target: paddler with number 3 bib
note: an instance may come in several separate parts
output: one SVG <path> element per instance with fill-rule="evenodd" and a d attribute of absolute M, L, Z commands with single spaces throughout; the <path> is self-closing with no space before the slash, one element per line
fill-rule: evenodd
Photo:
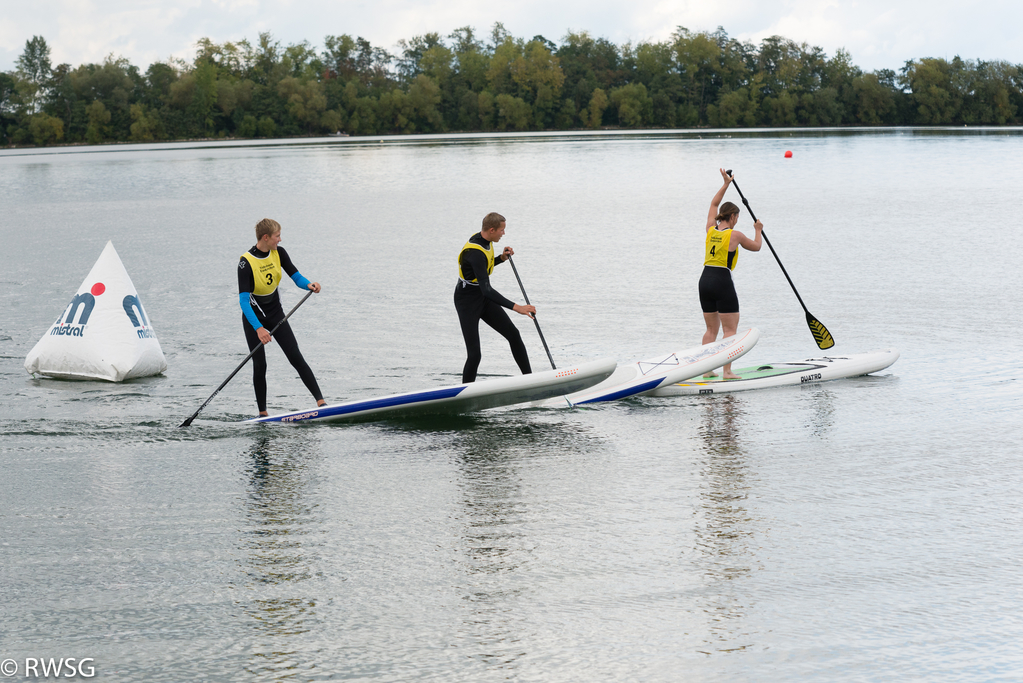
<path fill-rule="evenodd" d="M 504 236 L 506 228 L 506 219 L 499 214 L 491 212 L 483 219 L 481 231 L 471 237 L 459 253 L 458 260 L 459 279 L 454 294 L 454 301 L 467 351 L 467 358 L 463 368 L 462 383 L 474 382 L 482 358 L 479 331 L 480 319 L 505 338 L 510 344 L 513 356 L 522 374 L 530 374 L 531 370 L 525 346 L 520 333 L 503 309 L 507 308 L 523 315 L 532 316 L 536 311 L 535 306 L 515 304 L 491 287 L 489 278 L 495 265 L 506 261 L 515 253 L 511 247 L 505 247 L 501 255 L 495 257 L 493 245 Z"/>
<path fill-rule="evenodd" d="M 281 226 L 276 220 L 263 218 L 256 226 L 257 243 L 240 257 L 238 264 L 239 303 L 243 313 L 242 323 L 249 350 L 259 349 L 253 354 L 253 382 L 260 416 L 267 416 L 266 395 L 267 391 L 266 374 L 267 363 L 264 346 L 272 341 L 269 331 L 286 318 L 277 289 L 285 271 L 298 287 L 319 293 L 321 288 L 318 282 L 311 282 L 299 273 L 285 250 L 279 246 L 281 239 Z M 289 323 L 285 320 L 276 330 L 273 336 L 320 407 L 326 404 L 312 371 L 300 352 L 297 341 Z"/>
<path fill-rule="evenodd" d="M 763 224 L 758 220 L 754 223 L 755 238 L 751 239 L 735 229 L 740 213 L 738 206 L 730 202 L 720 203 L 733 178 L 723 169 L 719 169 L 724 181 L 723 185 L 712 198 L 706 226 L 704 270 L 699 281 L 699 295 L 706 326 L 702 344 L 715 342 L 719 328 L 723 331 L 723 338 L 735 336 L 739 321 L 739 305 L 732 277 L 738 258 L 738 247 L 755 252 L 761 249 Z M 724 366 L 722 375 L 724 379 L 738 379 L 729 363 Z M 710 372 L 703 377 L 716 377 L 715 373 Z"/>

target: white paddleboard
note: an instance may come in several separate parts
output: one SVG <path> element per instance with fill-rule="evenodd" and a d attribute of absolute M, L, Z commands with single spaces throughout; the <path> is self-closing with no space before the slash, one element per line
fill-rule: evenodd
<path fill-rule="evenodd" d="M 892 349 L 841 356 L 813 358 L 791 363 L 770 363 L 732 371 L 739 375 L 740 379 L 703 378 L 699 377 L 656 389 L 650 395 L 659 397 L 704 394 L 716 394 L 789 385 L 808 384 L 863 375 L 882 370 L 892 365 L 899 357 L 899 351 Z"/>
<path fill-rule="evenodd" d="M 390 418 L 405 415 L 466 413 L 497 407 L 537 401 L 581 390 L 594 385 L 609 377 L 616 369 L 616 362 L 609 358 L 578 365 L 524 375 L 475 382 L 415 392 L 403 393 L 251 419 L 245 422 L 281 422 L 285 423 L 306 422 L 361 421 Z"/>
<path fill-rule="evenodd" d="M 751 328 L 726 339 L 704 345 L 662 355 L 651 359 L 620 365 L 610 377 L 595 386 L 555 399 L 543 402 L 542 407 L 563 407 L 611 401 L 646 394 L 684 379 L 705 373 L 735 360 L 751 350 L 761 336 L 758 328 Z"/>

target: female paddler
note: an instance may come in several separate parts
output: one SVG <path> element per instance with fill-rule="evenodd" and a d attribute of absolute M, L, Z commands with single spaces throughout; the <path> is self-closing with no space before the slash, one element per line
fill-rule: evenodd
<path fill-rule="evenodd" d="M 719 169 L 724 181 L 722 186 L 712 198 L 706 226 L 704 270 L 699 281 L 699 295 L 706 326 L 702 344 L 715 342 L 719 328 L 723 330 L 723 338 L 735 336 L 739 321 L 739 305 L 731 274 L 737 265 L 739 245 L 750 251 L 760 251 L 762 242 L 762 224 L 758 219 L 754 224 L 755 238 L 751 239 L 734 229 L 739 217 L 739 208 L 731 202 L 720 203 L 733 178 L 723 169 Z M 737 379 L 731 368 L 731 362 L 722 367 L 724 379 Z M 714 377 L 716 373 L 710 372 L 703 377 Z"/>
<path fill-rule="evenodd" d="M 238 265 L 239 302 L 243 313 L 242 323 L 249 350 L 259 349 L 253 355 L 253 382 L 260 416 L 267 416 L 266 395 L 267 391 L 266 374 L 267 365 L 264 345 L 270 343 L 271 337 L 268 328 L 272 328 L 286 318 L 277 289 L 285 271 L 298 287 L 320 293 L 320 283 L 310 281 L 301 275 L 284 249 L 278 246 L 281 240 L 281 226 L 276 220 L 263 218 L 255 227 L 257 244 L 241 255 Z M 276 329 L 275 336 L 280 346 L 319 406 L 326 404 L 312 371 L 302 356 L 289 322 L 285 321 Z"/>
<path fill-rule="evenodd" d="M 483 219 L 481 231 L 471 237 L 458 253 L 458 281 L 454 294 L 454 304 L 458 315 L 467 353 L 462 375 L 462 383 L 474 382 L 482 358 L 478 325 L 481 320 L 503 336 L 510 344 L 513 356 L 522 374 L 531 374 L 531 369 L 525 346 L 518 330 L 503 309 L 507 308 L 524 315 L 532 316 L 536 311 L 535 306 L 515 304 L 491 287 L 489 277 L 496 264 L 505 262 L 515 251 L 510 247 L 505 247 L 501 255 L 495 257 L 493 245 L 504 236 L 506 228 L 506 218 L 492 211 Z"/>

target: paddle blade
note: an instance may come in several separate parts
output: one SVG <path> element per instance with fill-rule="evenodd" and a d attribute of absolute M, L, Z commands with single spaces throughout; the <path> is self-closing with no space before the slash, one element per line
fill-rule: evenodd
<path fill-rule="evenodd" d="M 835 342 L 831 334 L 824 325 L 807 312 L 806 317 L 809 328 L 819 348 L 823 350 L 834 346 Z"/>

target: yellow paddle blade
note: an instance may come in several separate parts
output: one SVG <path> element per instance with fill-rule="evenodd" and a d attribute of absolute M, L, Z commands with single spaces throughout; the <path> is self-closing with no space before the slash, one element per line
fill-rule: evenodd
<path fill-rule="evenodd" d="M 807 322 L 811 332 L 819 348 L 823 350 L 834 346 L 835 342 L 832 336 L 825 326 L 807 312 Z"/>

